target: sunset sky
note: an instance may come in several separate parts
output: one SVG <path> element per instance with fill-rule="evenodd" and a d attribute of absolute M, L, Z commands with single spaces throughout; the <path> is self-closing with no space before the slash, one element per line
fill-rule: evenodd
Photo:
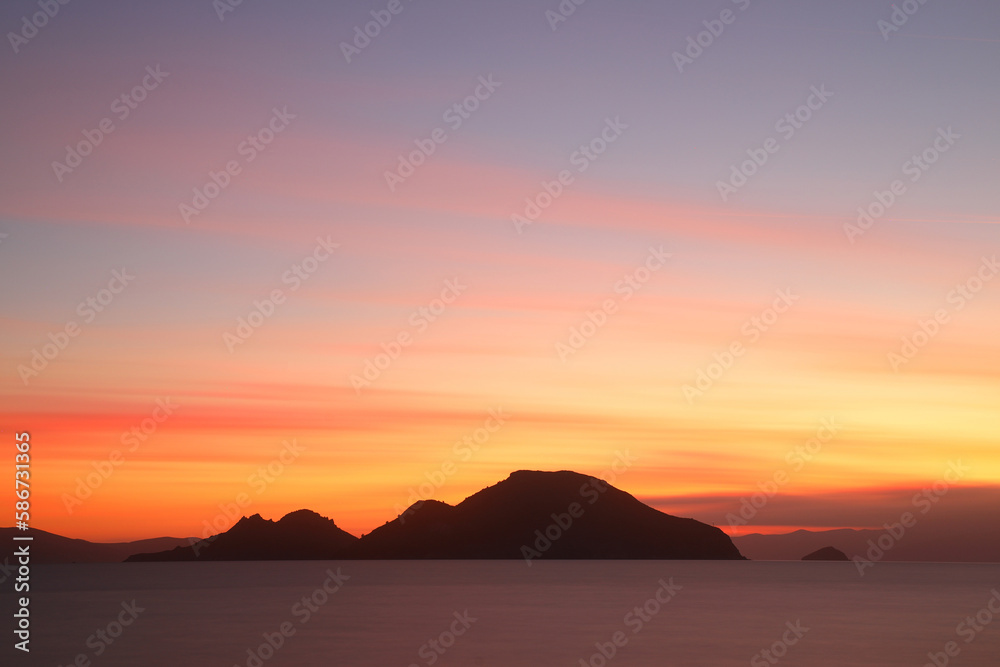
<path fill-rule="evenodd" d="M 992 0 L 926 4 L 893 31 L 891 1 L 752 0 L 587 2 L 557 22 L 558 0 L 345 2 L 247 0 L 220 15 L 221 1 L 69 3 L 31 32 L 38 3 L 18 0 L 0 6 L 0 85 L 5 92 L 0 111 L 1 439 L 31 432 L 33 526 L 98 542 L 196 534 L 233 524 L 222 509 L 248 497 L 238 513 L 275 518 L 302 507 L 316 510 L 358 536 L 390 520 L 419 496 L 455 503 L 517 469 L 570 470 L 597 475 L 628 456 L 614 484 L 662 510 L 720 525 L 778 472 L 787 474 L 776 498 L 749 520 L 749 529 L 772 532 L 804 527 L 878 527 L 961 459 L 963 487 L 987 491 L 1000 485 L 1000 189 L 999 4 Z M 365 24 L 387 16 L 374 38 L 361 39 Z M 974 512 L 977 495 L 955 495 Z"/>

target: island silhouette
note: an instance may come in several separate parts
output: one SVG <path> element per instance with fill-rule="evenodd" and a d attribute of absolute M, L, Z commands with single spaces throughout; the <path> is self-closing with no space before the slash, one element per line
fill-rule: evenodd
<path fill-rule="evenodd" d="M 844 552 L 832 546 L 828 546 L 817 550 L 802 557 L 803 561 L 813 560 L 816 561 L 846 561 L 850 560 Z"/>
<path fill-rule="evenodd" d="M 337 527 L 333 521 L 307 509 L 293 512 L 274 522 L 257 515 L 242 518 L 228 531 L 190 544 L 159 552 L 135 554 L 127 558 L 127 562 L 174 561 L 337 559 L 524 559 L 528 564 L 538 559 L 745 559 L 731 540 L 721 529 L 694 520 L 671 516 L 649 506 L 598 478 L 569 471 L 549 472 L 524 470 L 511 473 L 507 479 L 480 491 L 454 506 L 435 500 L 418 501 L 393 520 L 358 539 Z"/>
<path fill-rule="evenodd" d="M 13 527 L 0 528 L 0 540 L 29 535 L 34 541 L 33 563 L 83 563 L 137 561 L 263 560 L 339 558 L 400 559 L 443 558 L 523 558 L 531 562 L 539 558 L 702 558 L 800 561 L 825 547 L 832 547 L 849 558 L 864 557 L 885 530 L 876 528 L 799 529 L 783 533 L 733 535 L 731 540 L 711 525 L 662 513 L 598 478 L 570 472 L 521 471 L 453 506 L 434 500 L 418 501 L 395 518 L 360 539 L 340 529 L 334 522 L 306 509 L 293 512 L 274 522 L 257 515 L 242 518 L 227 531 L 201 539 L 193 537 L 157 537 L 122 543 L 100 543 L 58 535 L 33 527 L 26 532 Z M 885 556 L 885 560 L 927 562 L 1000 562 L 1000 532 L 982 528 L 1000 521 L 1000 487 L 969 489 L 970 502 L 942 505 L 913 528 Z M 15 565 L 8 554 L 0 560 L 0 574 Z M 895 507 L 886 509 L 887 516 L 899 515 Z M 951 492 L 960 501 L 961 489 Z"/>

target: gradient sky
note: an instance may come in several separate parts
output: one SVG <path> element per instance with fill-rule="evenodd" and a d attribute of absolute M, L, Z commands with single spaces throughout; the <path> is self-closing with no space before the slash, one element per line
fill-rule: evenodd
<path fill-rule="evenodd" d="M 885 40 L 877 24 L 893 14 L 890 1 L 587 2 L 553 30 L 545 13 L 559 2 L 402 1 L 400 13 L 348 64 L 340 46 L 389 2 L 341 3 L 245 1 L 220 19 L 209 0 L 167 3 L 94 2 L 66 4 L 24 44 L 0 46 L 0 275 L 2 438 L 25 429 L 33 434 L 33 525 L 73 537 L 109 541 L 165 535 L 198 535 L 243 493 L 252 501 L 239 512 L 274 518 L 307 506 L 359 535 L 396 516 L 436 476 L 430 496 L 453 503 L 519 469 L 568 469 L 599 475 L 625 451 L 634 461 L 614 484 L 661 509 L 719 524 L 777 471 L 789 474 L 780 498 L 749 521 L 754 530 L 878 525 L 897 517 L 896 500 L 942 478 L 952 460 L 968 466 L 962 486 L 995 488 L 1000 482 L 1000 278 L 966 298 L 955 287 L 996 274 L 989 261 L 1000 252 L 997 179 L 1000 174 L 1000 5 L 991 0 L 928 3 Z M 725 202 L 716 185 L 771 137 L 780 148 Z M 277 288 L 285 299 L 253 334 L 230 352 L 224 336 Z M 178 209 L 232 160 L 241 169 L 205 210 L 185 221 Z M 440 127 L 448 138 L 392 192 L 384 175 Z M 681 73 L 673 55 L 728 8 L 734 21 Z M 511 219 L 565 169 L 573 182 L 520 234 Z M 899 178 L 906 189 L 870 229 L 850 240 L 844 228 Z M 115 127 L 72 172 L 58 175 L 52 166 L 107 117 Z M 617 308 L 579 351 L 562 361 L 557 349 L 609 298 Z M 72 320 L 80 330 L 41 372 L 23 381 L 20 369 Z M 413 341 L 359 393 L 350 380 L 403 332 Z M 239 146 L 271 121 L 276 108 L 295 116 L 251 162 Z M 340 245 L 297 289 L 283 277 L 316 249 L 318 237 Z M 500 84 L 456 130 L 443 114 L 476 91 L 481 77 Z M 775 123 L 807 102 L 813 88 L 833 93 L 789 139 Z M 627 126 L 583 172 L 572 156 L 606 129 L 609 118 Z M 660 248 L 672 257 L 629 297 L 615 287 Z M 133 450 L 121 440 L 168 398 L 179 407 Z M 889 358 L 937 312 L 944 321 L 914 356 L 894 369 Z M 698 397 L 684 391 L 737 341 L 744 352 Z M 124 119 L 115 100 L 143 81 L 149 67 L 168 74 Z M 905 165 L 949 131 L 958 136 L 915 181 Z M 0 29 L 19 32 L 38 4 L 19 0 L 0 7 Z M 499 409 L 508 417 L 476 452 L 454 447 Z M 97 314 L 84 307 L 123 269 L 135 278 Z M 125 459 L 78 504 L 66 500 L 117 451 Z M 252 476 L 293 441 L 303 450 L 267 484 Z M 837 433 L 800 466 L 795 453 L 831 418 Z M 456 279 L 465 289 L 432 323 L 421 314 Z M 756 326 L 781 290 L 797 297 L 766 329 Z"/>

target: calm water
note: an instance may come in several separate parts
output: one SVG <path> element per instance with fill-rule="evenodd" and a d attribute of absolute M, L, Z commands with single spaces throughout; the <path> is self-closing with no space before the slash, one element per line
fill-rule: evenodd
<path fill-rule="evenodd" d="M 36 566 L 33 570 L 32 618 L 34 625 L 31 659 L 4 664 L 69 665 L 82 653 L 96 666 L 339 666 L 501 666 L 658 665 L 722 667 L 730 665 L 877 666 L 921 666 L 953 640 L 960 652 L 948 664 L 964 667 L 1000 665 L 1000 615 L 982 611 L 1000 584 L 1000 565 L 972 565 L 880 563 L 860 578 L 853 564 L 665 561 L 537 562 L 529 569 L 522 561 L 452 562 L 341 562 L 127 564 Z M 248 654 L 284 624 L 290 635 L 276 652 L 265 645 L 262 662 Z M 334 594 L 316 592 L 337 568 L 349 577 Z M 128 621 L 138 615 L 110 644 L 92 635 L 99 629 L 116 635 L 119 616 Z M 10 637 L 10 588 L 4 585 L 4 637 Z M 314 596 L 314 612 L 301 605 L 303 596 Z M 600 654 L 597 643 L 614 655 L 609 661 Z M 134 600 L 143 611 L 123 609 Z M 6 638 L 3 655 L 11 655 Z"/>

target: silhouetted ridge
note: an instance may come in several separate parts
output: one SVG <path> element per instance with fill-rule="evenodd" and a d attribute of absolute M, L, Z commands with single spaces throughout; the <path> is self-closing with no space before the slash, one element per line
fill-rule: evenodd
<path fill-rule="evenodd" d="M 355 559 L 539 559 L 739 559 L 743 558 L 728 536 L 719 529 L 697 521 L 664 514 L 599 479 L 569 471 L 548 472 L 521 470 L 511 473 L 507 479 L 482 490 L 454 506 L 435 500 L 418 501 L 396 518 L 359 540 L 336 527 L 333 521 L 308 510 L 295 511 L 275 523 L 256 515 L 242 518 L 229 531 L 196 544 L 154 554 L 139 554 L 128 559 L 134 561 L 175 560 Z"/>
<path fill-rule="evenodd" d="M 129 557 L 127 561 L 138 562 L 143 561 L 238 560 L 305 560 L 338 558 L 358 539 L 338 528 L 333 521 L 309 510 L 299 510 L 286 515 L 277 522 L 264 519 L 258 514 L 241 518 L 229 531 L 195 543 L 164 552 L 137 554 Z"/>
<path fill-rule="evenodd" d="M 628 494 L 593 477 L 569 471 L 550 472 L 518 470 L 503 481 L 482 490 L 453 507 L 440 503 L 412 507 L 395 520 L 373 531 L 358 544 L 354 553 L 361 558 L 480 558 L 484 559 L 533 558 L 589 559 L 628 558 L 738 559 L 742 557 L 727 535 L 720 530 L 694 520 L 674 517 L 649 507 Z"/>

